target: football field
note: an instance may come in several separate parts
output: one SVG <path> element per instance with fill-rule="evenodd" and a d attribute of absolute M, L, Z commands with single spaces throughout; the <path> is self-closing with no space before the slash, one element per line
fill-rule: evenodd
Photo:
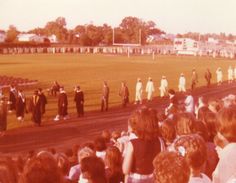
<path fill-rule="evenodd" d="M 153 60 L 151 55 L 141 56 L 132 56 L 128 57 L 123 55 L 111 55 L 89 54 L 27 54 L 23 55 L 0 55 L 0 75 L 4 75 L 39 80 L 38 84 L 24 90 L 27 98 L 32 96 L 33 91 L 39 87 L 43 88 L 45 94 L 47 95 L 47 89 L 51 87 L 53 81 L 58 81 L 60 85 L 64 86 L 69 98 L 69 105 L 68 109 L 69 115 L 76 114 L 75 105 L 73 101 L 73 88 L 79 84 L 85 95 L 85 111 L 100 110 L 100 100 L 103 81 L 107 81 L 110 88 L 110 97 L 109 102 L 110 106 L 116 106 L 120 105 L 119 89 L 121 81 L 126 81 L 130 92 L 130 101 L 134 101 L 135 90 L 135 86 L 137 78 L 141 78 L 145 88 L 148 77 L 152 77 L 156 89 L 154 97 L 159 96 L 159 89 L 161 76 L 165 75 L 169 83 L 169 88 L 177 89 L 179 76 L 183 72 L 187 81 L 187 88 L 190 87 L 192 69 L 195 68 L 199 77 L 199 82 L 197 86 L 205 85 L 204 73 L 208 67 L 212 73 L 212 82 L 216 82 L 216 76 L 215 72 L 218 67 L 222 67 L 224 79 L 227 80 L 227 70 L 229 66 L 235 67 L 235 60 L 219 58 L 214 59 L 207 57 L 173 56 L 156 56 Z M 43 123 L 50 121 L 57 113 L 57 97 L 48 96 L 48 104 L 46 107 L 46 113 L 44 117 Z M 17 121 L 14 113 L 8 115 L 8 129 L 24 126 L 31 124 L 30 118 L 31 114 L 26 114 L 24 123 L 20 125 Z M 4 95 L 8 96 L 8 92 L 4 91 Z M 144 99 L 147 94 L 144 91 Z"/>

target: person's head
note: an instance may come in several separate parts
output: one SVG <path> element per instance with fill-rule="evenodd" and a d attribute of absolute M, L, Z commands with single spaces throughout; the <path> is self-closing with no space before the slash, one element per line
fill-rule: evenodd
<path fill-rule="evenodd" d="M 230 107 L 224 108 L 221 110 L 219 112 L 217 116 L 217 121 L 216 125 L 218 133 L 217 134 L 218 137 L 223 140 L 226 141 L 226 145 L 228 143 L 236 142 L 236 106 L 232 106 Z"/>
<path fill-rule="evenodd" d="M 204 113 L 204 115 L 202 119 L 202 121 L 205 125 L 207 129 L 209 138 L 209 140 L 213 141 L 213 139 L 217 132 L 216 130 L 216 126 L 217 118 L 215 113 L 211 112 L 206 112 L 208 113 Z"/>
<path fill-rule="evenodd" d="M 131 114 L 130 118 L 129 118 L 128 122 L 131 127 L 133 131 L 138 137 L 139 138 L 146 140 L 150 140 L 155 138 L 159 136 L 159 128 L 158 124 L 157 113 L 154 109 L 146 107 L 142 107 L 141 109 L 137 110 Z"/>
<path fill-rule="evenodd" d="M 190 174 L 190 171 L 185 159 L 182 156 L 175 152 L 170 152 L 166 151 L 158 154 L 153 161 L 154 170 L 153 174 L 154 174 L 155 183 L 188 183 Z"/>
<path fill-rule="evenodd" d="M 207 158 L 207 148 L 204 139 L 200 136 L 196 134 L 192 134 L 190 135 L 184 135 L 180 137 L 175 141 L 174 146 L 175 150 L 181 154 L 183 156 L 184 156 L 188 164 L 191 169 L 196 171 L 201 169 L 205 162 Z"/>
<path fill-rule="evenodd" d="M 109 130 L 103 130 L 101 135 L 102 139 L 103 137 L 105 141 L 107 143 L 109 143 L 111 138 L 111 134 Z"/>
<path fill-rule="evenodd" d="M 118 138 L 122 137 L 121 136 L 121 132 L 117 130 L 116 130 L 112 132 L 111 137 L 114 142 L 116 142 Z"/>
<path fill-rule="evenodd" d="M 205 141 L 206 142 L 207 142 L 211 139 L 209 139 L 209 135 L 206 125 L 201 121 L 196 121 L 195 126 L 195 133 L 201 136 Z"/>
<path fill-rule="evenodd" d="M 95 151 L 88 147 L 85 147 L 81 149 L 78 151 L 78 162 L 81 163 L 81 160 L 86 157 L 93 156 L 97 155 L 95 153 Z"/>
<path fill-rule="evenodd" d="M 105 151 L 107 147 L 105 139 L 102 137 L 98 137 L 96 138 L 95 138 L 94 142 L 95 150 L 98 151 Z"/>
<path fill-rule="evenodd" d="M 152 81 L 152 78 L 150 77 L 147 79 L 150 81 Z"/>
<path fill-rule="evenodd" d="M 209 99 L 208 104 L 209 111 L 210 110 L 215 113 L 216 113 L 221 109 L 221 105 L 219 101 L 220 100 L 213 99 Z"/>
<path fill-rule="evenodd" d="M 195 127 L 195 119 L 193 115 L 189 113 L 181 113 L 176 116 L 176 133 L 178 136 L 185 135 L 189 134 L 194 133 Z"/>
<path fill-rule="evenodd" d="M 42 91 L 43 93 L 42 88 L 38 88 L 38 91 L 41 95 Z"/>
<path fill-rule="evenodd" d="M 176 134 L 175 127 L 172 121 L 167 120 L 163 122 L 162 122 L 160 127 L 160 131 L 161 135 L 167 144 L 169 144 L 173 142 L 176 137 Z"/>
<path fill-rule="evenodd" d="M 79 84 L 76 88 L 79 92 L 80 88 L 80 87 Z"/>
<path fill-rule="evenodd" d="M 54 183 L 62 183 L 62 175 L 57 165 L 57 163 L 55 159 L 51 153 L 44 151 L 40 152 L 38 154 L 28 161 L 27 161 L 22 174 L 20 181 L 20 183 L 43 183 L 47 182 Z"/>
<path fill-rule="evenodd" d="M 15 164 L 12 160 L 12 159 L 5 157 L 0 157 L 0 182 L 3 183 L 17 183 L 18 181 L 18 175 L 17 168 Z"/>
<path fill-rule="evenodd" d="M 65 154 L 59 153 L 57 154 L 56 155 L 56 159 L 58 168 L 59 168 L 63 176 L 65 176 L 69 173 L 70 167 L 70 163 L 67 156 Z"/>
<path fill-rule="evenodd" d="M 122 170 L 122 155 L 120 151 L 117 147 L 113 146 L 109 147 L 106 151 L 105 160 L 105 164 L 110 170 L 112 174 L 117 172 L 121 172 Z"/>
<path fill-rule="evenodd" d="M 169 89 L 168 92 L 169 95 L 175 95 L 175 91 L 173 89 Z"/>
<path fill-rule="evenodd" d="M 106 183 L 105 168 L 105 166 L 103 160 L 95 156 L 90 156 L 92 157 L 87 157 L 82 159 L 81 164 L 81 168 L 82 176 L 83 178 L 88 180 L 91 183 Z"/>

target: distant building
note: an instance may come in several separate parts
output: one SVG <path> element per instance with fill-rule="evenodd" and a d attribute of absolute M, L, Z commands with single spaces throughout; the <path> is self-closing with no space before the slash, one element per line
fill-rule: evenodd
<path fill-rule="evenodd" d="M 56 35 L 52 34 L 54 35 L 49 36 L 48 38 L 51 44 L 52 43 L 57 43 L 58 41 Z"/>
<path fill-rule="evenodd" d="M 174 41 L 174 49 L 177 55 L 197 55 L 197 54 L 199 51 L 198 42 L 192 39 L 188 38 L 175 38 Z"/>
<path fill-rule="evenodd" d="M 44 38 L 35 34 L 21 33 L 23 34 L 20 34 L 16 37 L 18 37 L 18 41 L 21 42 L 40 42 L 40 43 L 44 42 Z"/>
<path fill-rule="evenodd" d="M 5 41 L 6 37 L 6 33 L 4 31 L 0 31 L 0 43 L 6 42 Z"/>
<path fill-rule="evenodd" d="M 213 44 L 219 44 L 219 40 L 215 39 L 211 37 L 209 37 L 207 42 Z"/>

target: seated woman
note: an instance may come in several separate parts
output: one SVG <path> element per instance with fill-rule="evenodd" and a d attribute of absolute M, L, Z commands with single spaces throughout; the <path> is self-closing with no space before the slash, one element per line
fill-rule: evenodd
<path fill-rule="evenodd" d="M 153 167 L 152 162 L 155 157 L 161 150 L 161 141 L 159 137 L 159 129 L 157 115 L 156 111 L 153 109 L 144 107 L 139 110 L 135 111 L 131 116 L 129 120 L 130 125 L 137 136 L 137 138 L 132 139 L 128 144 L 126 153 L 124 159 L 122 168 L 126 178 L 125 182 L 128 183 L 147 183 L 145 182 L 153 183 Z"/>

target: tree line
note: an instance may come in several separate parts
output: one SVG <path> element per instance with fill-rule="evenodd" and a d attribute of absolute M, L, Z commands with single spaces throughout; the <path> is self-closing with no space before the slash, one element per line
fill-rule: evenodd
<path fill-rule="evenodd" d="M 55 19 L 57 20 L 47 22 L 45 27 L 32 29 L 24 33 L 33 33 L 37 35 L 44 36 L 56 35 L 59 43 L 76 44 L 83 46 L 113 45 L 113 41 L 117 43 L 139 43 L 141 36 L 141 43 L 146 45 L 146 40 L 147 36 L 154 34 L 161 34 L 165 32 L 156 27 L 155 22 L 151 21 L 144 21 L 140 18 L 134 17 L 128 16 L 130 17 L 125 17 L 122 21 L 119 26 L 114 28 L 114 41 L 113 38 L 113 28 L 107 24 L 103 24 L 102 26 L 97 26 L 92 24 L 92 23 L 84 25 L 78 25 L 73 29 L 67 29 L 66 25 L 67 25 L 65 17 L 59 17 Z M 14 25 L 10 25 L 8 30 L 6 32 L 6 43 L 17 43 L 17 36 L 21 33 Z"/>
<path fill-rule="evenodd" d="M 135 44 L 140 43 L 143 45 L 151 43 L 147 42 L 147 37 L 151 35 L 158 35 L 166 33 L 155 25 L 157 24 L 153 21 L 145 21 L 139 18 L 130 16 L 124 18 L 121 22 L 118 27 L 112 28 L 110 25 L 106 24 L 99 26 L 94 25 L 91 23 L 84 25 L 78 25 L 73 29 L 67 29 L 66 25 L 67 25 L 65 17 L 59 17 L 52 21 L 47 22 L 43 28 L 38 27 L 28 31 L 29 32 L 20 32 L 14 25 L 10 25 L 6 33 L 6 38 L 5 43 L 10 44 L 17 44 L 17 36 L 21 33 L 33 33 L 37 35 L 44 36 L 56 35 L 59 43 L 66 44 L 77 44 L 81 46 L 95 46 L 104 45 L 108 46 L 113 44 L 113 42 L 118 43 L 130 43 Z M 183 34 L 176 34 L 176 37 L 180 37 L 191 38 L 198 41 L 207 41 L 209 37 L 223 41 L 229 40 L 230 41 L 235 41 L 236 37 L 235 35 L 231 34 L 226 35 L 225 33 L 215 34 L 202 34 L 195 32 L 190 32 Z M 172 42 L 167 38 L 163 38 L 166 39 L 166 43 Z"/>

